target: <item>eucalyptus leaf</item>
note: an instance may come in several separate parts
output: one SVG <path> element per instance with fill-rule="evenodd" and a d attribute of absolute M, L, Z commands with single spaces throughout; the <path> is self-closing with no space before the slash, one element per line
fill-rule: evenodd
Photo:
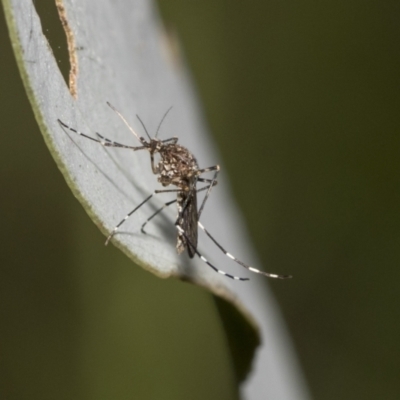
<path fill-rule="evenodd" d="M 122 218 L 156 189 L 160 188 L 151 170 L 148 152 L 104 147 L 59 125 L 58 118 L 69 126 L 94 138 L 97 132 L 111 140 L 137 147 L 138 141 L 106 103 L 112 103 L 141 137 L 145 134 L 136 114 L 143 120 L 150 135 L 154 135 L 165 111 L 174 106 L 159 130 L 159 138 L 179 137 L 179 143 L 190 149 L 197 158 L 201 168 L 217 164 L 218 157 L 208 135 L 192 85 L 175 43 L 163 29 L 153 4 L 146 0 L 116 1 L 95 0 L 57 2 L 67 34 L 71 66 L 68 88 L 41 27 L 40 19 L 31 0 L 2 0 L 15 53 L 28 96 L 47 145 L 70 188 L 100 230 L 107 236 Z M 172 199 L 165 195 L 135 212 L 111 241 L 138 265 L 162 278 L 175 277 L 203 287 L 231 304 L 217 302 L 224 321 L 239 381 L 245 379 L 260 340 L 264 344 L 259 347 L 253 366 L 254 370 L 243 386 L 243 394 L 250 398 L 280 398 L 301 399 L 307 397 L 286 333 L 274 302 L 262 282 L 263 278 L 234 265 L 205 236 L 200 239 L 200 251 L 218 260 L 218 268 L 237 275 L 251 277 L 251 282 L 233 282 L 212 270 L 198 258 L 190 260 L 186 254 L 178 255 L 175 250 L 176 232 L 173 223 L 176 213 L 174 206 L 168 208 L 149 225 L 148 235 L 140 233 L 141 224 L 165 202 Z M 256 267 L 257 263 L 246 238 L 246 230 L 221 174 L 220 184 L 213 191 L 204 213 L 204 224 L 228 250 Z"/>

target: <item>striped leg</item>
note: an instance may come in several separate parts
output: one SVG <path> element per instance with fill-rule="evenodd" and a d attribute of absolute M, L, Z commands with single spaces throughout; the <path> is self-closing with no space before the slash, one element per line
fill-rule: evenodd
<path fill-rule="evenodd" d="M 174 225 L 178 225 L 179 221 L 181 221 L 184 212 L 186 207 L 194 192 L 200 192 L 196 188 L 197 182 L 208 182 L 207 188 L 208 190 L 202 202 L 200 209 L 199 209 L 197 218 L 199 219 L 204 207 L 205 203 L 208 198 L 211 191 L 212 187 L 217 185 L 216 178 L 219 172 L 220 168 L 218 165 L 199 170 L 197 175 L 191 187 L 187 196 L 186 195 L 186 200 L 182 205 L 181 210 Z M 200 178 L 200 175 L 211 171 L 216 171 L 213 179 Z"/>
<path fill-rule="evenodd" d="M 91 140 L 100 144 L 105 147 L 113 147 L 124 148 L 134 150 L 138 150 L 145 149 L 145 147 L 143 146 L 132 146 L 126 145 L 116 142 L 104 137 L 98 133 L 96 132 L 98 139 L 97 139 L 77 130 L 69 126 L 63 122 L 59 119 L 58 120 L 59 124 L 64 128 L 66 128 L 71 131 L 81 136 Z"/>
<path fill-rule="evenodd" d="M 164 205 L 148 218 L 143 224 L 141 228 L 141 232 L 144 234 L 148 234 L 147 233 L 144 229 L 144 228 L 152 219 L 166 208 L 171 205 L 177 202 L 177 199 L 164 203 Z M 209 185 L 208 185 L 204 187 L 196 190 L 196 193 L 209 189 Z M 205 182 L 203 181 L 211 182 L 211 180 L 204 180 L 206 179 L 200 181 Z"/>
<path fill-rule="evenodd" d="M 216 272 L 229 278 L 234 280 L 245 281 L 249 280 L 249 278 L 245 278 L 232 275 L 225 272 L 217 268 L 211 263 L 198 251 L 196 247 L 192 245 L 187 236 L 183 230 L 179 225 L 175 225 L 178 231 L 181 235 L 185 237 L 186 240 L 193 249 L 199 258 Z"/>
<path fill-rule="evenodd" d="M 219 173 L 220 169 L 219 165 L 215 165 L 217 166 L 210 167 L 203 170 L 202 169 L 202 173 L 210 172 L 211 171 L 215 171 L 214 176 L 212 180 L 201 178 L 199 178 L 199 181 L 205 182 L 206 181 L 210 183 L 208 190 L 203 200 L 198 212 L 198 218 L 200 221 L 200 217 L 204 208 L 206 202 L 210 194 L 213 187 L 217 185 L 217 183 L 218 183 L 216 179 Z"/>
<path fill-rule="evenodd" d="M 141 228 L 141 232 L 144 234 L 148 234 L 147 233 L 144 229 L 144 228 L 152 219 L 166 208 L 172 204 L 176 203 L 178 199 L 174 199 L 174 200 L 167 202 L 153 214 L 144 222 Z"/>
<path fill-rule="evenodd" d="M 117 232 L 123 223 L 140 208 L 146 203 L 155 195 L 161 193 L 171 192 L 175 192 L 179 191 L 173 189 L 171 190 L 156 190 L 131 211 L 117 224 L 106 240 L 105 245 L 108 245 L 109 242 L 112 238 Z"/>
<path fill-rule="evenodd" d="M 204 227 L 199 221 L 198 225 L 214 243 L 224 254 L 238 264 L 250 271 L 254 273 L 260 274 L 270 278 L 281 279 L 285 279 L 293 277 L 290 275 L 282 275 L 269 273 L 262 271 L 261 271 L 250 266 L 241 261 L 225 250 L 215 239 Z"/>

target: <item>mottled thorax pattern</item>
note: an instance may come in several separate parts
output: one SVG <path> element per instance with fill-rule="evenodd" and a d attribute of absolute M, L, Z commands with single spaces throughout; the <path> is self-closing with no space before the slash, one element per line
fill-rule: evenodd
<path fill-rule="evenodd" d="M 198 171 L 198 165 L 195 158 L 185 147 L 175 144 L 165 145 L 160 152 L 161 159 L 158 165 L 160 175 L 158 179 L 162 186 L 175 185 L 184 190 L 189 190 L 190 188 L 188 185 L 192 177 L 196 175 Z"/>

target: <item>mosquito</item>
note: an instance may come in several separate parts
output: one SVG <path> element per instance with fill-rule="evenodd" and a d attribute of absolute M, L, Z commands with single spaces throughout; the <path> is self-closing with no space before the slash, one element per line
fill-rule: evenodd
<path fill-rule="evenodd" d="M 172 107 L 167 110 L 160 122 L 154 137 L 150 136 L 142 120 L 136 115 L 146 134 L 148 140 L 136 133 L 123 116 L 114 106 L 107 102 L 108 106 L 114 111 L 140 143 L 140 146 L 125 145 L 109 139 L 96 132 L 96 138 L 74 129 L 58 119 L 59 126 L 100 144 L 105 147 L 123 148 L 135 151 L 146 150 L 150 153 L 151 168 L 153 173 L 158 176 L 158 182 L 164 187 L 175 187 L 170 189 L 156 190 L 126 215 L 115 227 L 107 238 L 105 245 L 107 245 L 127 219 L 131 216 L 154 196 L 161 193 L 176 193 L 176 199 L 167 202 L 150 216 L 142 225 L 141 232 L 146 234 L 145 227 L 152 219 L 166 208 L 175 203 L 177 204 L 178 214 L 175 224 L 177 231 L 177 239 L 176 250 L 179 255 L 186 249 L 191 259 L 196 255 L 206 264 L 218 273 L 234 280 L 246 281 L 250 278 L 235 276 L 217 268 L 198 251 L 198 228 L 200 228 L 227 257 L 251 272 L 265 276 L 269 278 L 282 279 L 291 278 L 291 275 L 283 275 L 265 272 L 252 267 L 235 257 L 222 246 L 200 222 L 201 215 L 212 190 L 218 184 L 217 179 L 220 169 L 219 164 L 205 168 L 200 168 L 194 155 L 186 148 L 178 144 L 178 137 L 173 137 L 162 140 L 156 138 L 163 122 Z M 197 203 L 197 194 L 204 191 L 206 192 L 199 209 Z M 214 172 L 212 179 L 203 177 L 205 173 Z M 198 183 L 203 183 L 206 185 L 198 189 Z M 156 153 L 159 157 L 159 162 L 155 162 Z"/>

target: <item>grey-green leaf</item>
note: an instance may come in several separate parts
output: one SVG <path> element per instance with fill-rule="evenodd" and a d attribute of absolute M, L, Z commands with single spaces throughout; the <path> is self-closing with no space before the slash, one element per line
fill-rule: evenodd
<path fill-rule="evenodd" d="M 144 135 L 143 129 L 134 114 L 140 115 L 150 134 L 154 134 L 165 111 L 172 105 L 173 109 L 163 124 L 159 135 L 163 138 L 178 136 L 180 143 L 189 148 L 197 158 L 201 168 L 218 163 L 218 158 L 207 133 L 197 101 L 183 62 L 173 49 L 151 2 L 143 0 L 110 2 L 102 0 L 56 2 L 65 7 L 63 17 L 69 33 L 70 55 L 74 68 L 68 89 L 41 28 L 40 20 L 31 0 L 3 0 L 6 15 L 15 52 L 27 92 L 45 140 L 58 166 L 74 194 L 101 231 L 107 236 L 121 219 L 157 187 L 157 181 L 151 170 L 148 153 L 115 148 L 106 148 L 59 126 L 57 119 L 94 138 L 97 132 L 112 140 L 134 146 L 139 144 L 119 118 L 106 104 L 108 100 L 121 112 L 138 135 Z M 176 211 L 172 206 L 149 227 L 149 235 L 140 234 L 140 227 L 152 211 L 172 198 L 162 195 L 153 202 L 155 208 L 139 209 L 123 226 L 122 232 L 114 237 L 112 242 L 137 264 L 160 277 L 175 277 L 203 287 L 232 304 L 236 311 L 220 303 L 219 307 L 227 328 L 238 378 L 243 379 L 248 371 L 260 337 L 263 344 L 257 351 L 252 373 L 243 386 L 243 394 L 250 399 L 279 398 L 302 399 L 308 397 L 296 368 L 296 363 L 274 302 L 261 282 L 264 278 L 253 275 L 250 282 L 232 282 L 227 278 L 214 272 L 199 259 L 189 260 L 186 255 L 178 256 L 175 250 L 176 233 L 173 222 Z M 249 248 L 244 226 L 230 196 L 222 175 L 222 181 L 214 191 L 204 213 L 205 225 L 228 249 L 248 262 L 257 263 Z M 210 242 L 202 237 L 199 249 L 218 261 L 218 267 L 236 275 L 249 276 L 248 272 L 234 265 Z M 243 332 L 243 336 L 235 336 L 235 331 Z"/>

